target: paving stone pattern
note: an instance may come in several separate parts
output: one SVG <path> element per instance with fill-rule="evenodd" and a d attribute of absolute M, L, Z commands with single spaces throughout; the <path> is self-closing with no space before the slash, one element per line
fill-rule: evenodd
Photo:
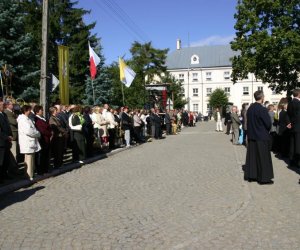
<path fill-rule="evenodd" d="M 214 121 L 199 123 L 193 128 L 185 128 L 180 135 L 172 136 L 123 151 L 110 157 L 56 177 L 45 180 L 27 188 L 0 197 L 0 249 L 300 249 L 300 189 L 298 173 L 287 168 L 286 163 L 273 157 L 275 176 L 275 185 L 264 186 L 243 181 L 243 165 L 246 151 L 244 147 L 231 145 L 229 136 L 214 131 Z"/>

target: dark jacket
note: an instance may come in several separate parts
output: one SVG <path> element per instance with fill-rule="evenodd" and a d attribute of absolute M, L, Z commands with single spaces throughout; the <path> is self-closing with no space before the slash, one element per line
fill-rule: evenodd
<path fill-rule="evenodd" d="M 125 130 L 130 130 L 132 126 L 132 120 L 131 118 L 127 113 L 123 112 L 121 117 L 122 123 L 122 129 Z"/>
<path fill-rule="evenodd" d="M 50 126 L 46 121 L 42 119 L 37 116 L 35 118 L 35 125 L 38 131 L 40 132 L 41 136 L 39 141 L 42 148 L 50 144 L 50 139 L 52 135 L 52 130 Z"/>
<path fill-rule="evenodd" d="M 15 113 L 7 109 L 5 110 L 4 111 L 4 112 L 7 116 L 12 133 L 13 139 L 15 141 L 16 141 L 18 136 L 18 125 Z"/>
<path fill-rule="evenodd" d="M 261 104 L 257 103 L 253 103 L 249 108 L 247 111 L 247 131 L 248 139 L 257 141 L 270 140 L 270 136 L 269 132 L 271 128 L 272 124 L 271 121 L 267 108 L 263 107 Z"/>
<path fill-rule="evenodd" d="M 288 130 L 287 126 L 290 122 L 290 120 L 286 110 L 281 110 L 279 114 L 278 130 L 278 134 L 281 135 L 287 130 Z"/>
<path fill-rule="evenodd" d="M 12 133 L 7 116 L 5 113 L 1 113 L 0 111 L 0 147 L 10 147 L 11 144 L 9 140 L 8 139 L 9 136 L 12 136 Z"/>
<path fill-rule="evenodd" d="M 292 132 L 300 133 L 300 102 L 298 99 L 294 98 L 288 105 L 287 111 L 291 122 L 292 128 Z"/>

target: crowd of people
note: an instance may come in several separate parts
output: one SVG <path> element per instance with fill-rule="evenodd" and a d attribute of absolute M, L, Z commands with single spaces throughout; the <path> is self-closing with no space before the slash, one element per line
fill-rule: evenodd
<path fill-rule="evenodd" d="M 125 106 L 118 109 L 113 109 L 107 104 L 92 107 L 88 106 L 82 107 L 79 105 L 60 105 L 59 102 L 52 105 L 49 109 L 49 115 L 45 114 L 42 106 L 35 103 L 27 104 L 21 107 L 10 100 L 0 101 L 0 183 L 12 178 L 16 175 L 22 175 L 24 172 L 20 171 L 19 165 L 24 162 L 25 170 L 25 175 L 32 181 L 35 175 L 42 175 L 49 172 L 53 169 L 57 169 L 62 167 L 64 163 L 63 159 L 67 149 L 71 149 L 72 153 L 72 161 L 83 164 L 85 159 L 99 153 L 121 147 L 125 147 L 129 148 L 135 144 L 142 143 L 164 138 L 163 134 L 170 135 L 175 135 L 179 133 L 184 126 L 195 126 L 198 114 L 193 112 L 189 112 L 182 110 L 176 110 L 169 112 L 161 112 L 161 110 L 152 108 L 150 111 L 136 109 L 132 110 Z"/>
<path fill-rule="evenodd" d="M 256 102 L 250 105 L 243 104 L 240 113 L 237 106 L 232 106 L 225 115 L 224 124 L 226 127 L 226 134 L 232 134 L 231 142 L 235 145 L 245 145 L 247 148 L 247 152 L 245 168 L 245 179 L 249 181 L 256 181 L 262 184 L 272 184 L 274 176 L 270 151 L 274 151 L 276 157 L 287 161 L 290 167 L 300 168 L 300 89 L 293 90 L 293 97 L 291 101 L 283 97 L 277 105 L 271 104 L 267 101 L 264 101 L 264 96 L 262 91 L 257 91 L 253 94 Z M 223 131 L 222 122 L 222 117 L 219 109 L 216 109 L 214 116 L 216 123 L 216 131 Z"/>

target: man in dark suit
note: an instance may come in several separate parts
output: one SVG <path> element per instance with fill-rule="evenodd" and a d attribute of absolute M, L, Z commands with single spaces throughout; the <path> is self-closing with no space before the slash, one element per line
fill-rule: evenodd
<path fill-rule="evenodd" d="M 0 101 L 0 184 L 5 179 L 10 179 L 7 172 L 8 171 L 8 167 L 10 164 L 10 152 L 12 137 L 12 132 L 9 124 L 8 119 L 4 111 L 5 106 L 3 101 Z"/>
<path fill-rule="evenodd" d="M 293 99 L 288 105 L 287 112 L 290 119 L 290 123 L 287 127 L 291 128 L 290 147 L 289 157 L 290 159 L 290 165 L 293 166 L 300 167 L 300 89 L 295 89 L 293 92 Z"/>
<path fill-rule="evenodd" d="M 272 178 L 274 178 L 273 168 L 270 150 L 271 150 L 271 140 L 269 132 L 272 125 L 271 120 L 269 116 L 267 108 L 263 107 L 264 96 L 263 92 L 259 90 L 254 93 L 254 97 L 256 102 L 252 104 L 249 108 L 247 112 L 247 121 L 248 143 L 246 160 L 245 173 L 244 179 L 250 181 L 256 181 L 260 184 L 273 184 Z"/>

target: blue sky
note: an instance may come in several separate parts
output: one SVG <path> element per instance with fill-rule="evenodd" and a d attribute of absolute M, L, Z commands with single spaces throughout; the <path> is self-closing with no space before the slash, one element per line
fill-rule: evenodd
<path fill-rule="evenodd" d="M 171 52 L 176 49 L 176 41 L 179 37 L 182 42 L 182 47 L 204 45 L 223 44 L 227 44 L 231 41 L 235 34 L 234 25 L 235 21 L 233 16 L 235 12 L 236 0 L 150 0 L 80 0 L 77 6 L 91 11 L 91 13 L 84 18 L 87 23 L 96 21 L 96 26 L 93 31 L 101 40 L 103 48 L 103 52 L 107 64 L 117 60 L 119 56 L 125 56 L 125 60 L 132 58 L 129 49 L 134 41 L 138 41 L 142 43 L 152 41 L 153 47 L 162 49 L 169 48 Z M 121 20 L 117 13 L 119 13 L 125 21 Z"/>

